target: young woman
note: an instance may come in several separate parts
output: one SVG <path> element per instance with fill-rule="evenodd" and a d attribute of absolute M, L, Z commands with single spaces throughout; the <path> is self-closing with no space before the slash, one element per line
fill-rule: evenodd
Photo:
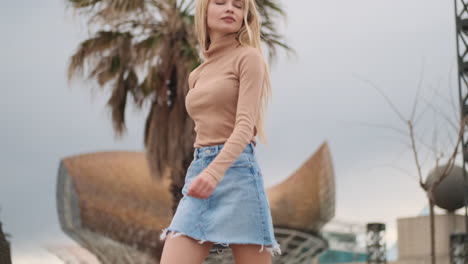
<path fill-rule="evenodd" d="M 182 190 L 183 196 L 169 227 L 162 230 L 161 241 L 169 234 L 162 252 L 161 264 L 201 264 L 208 255 L 213 245 L 231 248 L 236 263 L 271 263 L 272 257 L 282 252 L 274 236 L 270 207 L 264 188 L 263 176 L 255 155 L 257 142 L 255 138 L 258 132 L 260 138 L 264 141 L 263 116 L 268 96 L 271 92 L 269 71 L 260 47 L 260 23 L 254 0 L 197 0 L 195 19 L 195 29 L 205 60 L 201 65 L 191 72 L 188 78 L 189 91 L 186 97 L 186 108 L 189 115 L 194 120 L 196 133 L 194 158 L 188 169 L 184 186 Z"/>

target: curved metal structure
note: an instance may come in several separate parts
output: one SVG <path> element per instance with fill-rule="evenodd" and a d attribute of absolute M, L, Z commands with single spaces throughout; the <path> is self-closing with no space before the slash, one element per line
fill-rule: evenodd
<path fill-rule="evenodd" d="M 162 181 L 152 180 L 144 153 L 140 152 L 98 152 L 67 157 L 60 162 L 57 185 L 57 207 L 61 228 L 72 238 L 95 255 L 103 263 L 157 263 L 161 253 L 163 245 L 159 239 L 160 231 L 169 224 L 172 217 L 171 207 L 172 199 L 169 190 L 170 179 L 166 175 Z M 335 204 L 335 194 L 334 175 L 329 148 L 324 142 L 317 151 L 298 169 L 282 182 L 266 190 L 270 204 L 277 240 L 281 245 L 283 254 L 275 257 L 275 263 L 309 263 L 313 257 L 327 248 L 327 242 L 319 235 L 320 228 L 334 216 Z M 221 254 L 217 254 L 217 248 L 213 248 L 205 263 L 232 263 L 232 255 L 229 248 Z"/>
<path fill-rule="evenodd" d="M 295 229 L 313 231 L 319 231 L 323 225 L 329 221 L 334 217 L 335 209 L 335 180 L 330 151 L 327 143 L 323 143 L 315 153 L 287 178 L 282 182 L 267 189 L 267 194 L 270 202 L 270 206 L 272 213 L 273 221 L 274 225 Z"/>

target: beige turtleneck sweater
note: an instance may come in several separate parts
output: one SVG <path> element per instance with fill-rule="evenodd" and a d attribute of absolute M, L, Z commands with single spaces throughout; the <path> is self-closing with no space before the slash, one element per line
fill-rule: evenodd
<path fill-rule="evenodd" d="M 211 43 L 208 50 L 203 51 L 206 60 L 190 73 L 188 80 L 189 90 L 186 96 L 186 108 L 189 115 L 194 121 L 196 136 L 194 147 L 209 146 L 225 143 L 223 147 L 211 163 L 205 168 L 205 172 L 212 175 L 220 181 L 224 176 L 225 172 L 244 150 L 251 141 L 256 145 L 255 137 L 257 133 L 256 123 L 260 104 L 260 98 L 265 72 L 263 56 L 256 48 L 249 46 L 242 46 L 236 38 L 237 33 L 231 33 L 220 38 Z"/>

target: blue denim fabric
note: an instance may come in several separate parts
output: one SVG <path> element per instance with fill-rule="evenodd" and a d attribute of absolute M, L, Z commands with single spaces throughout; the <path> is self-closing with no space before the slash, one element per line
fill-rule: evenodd
<path fill-rule="evenodd" d="M 257 244 L 262 245 L 260 252 L 265 248 L 274 256 L 281 253 L 280 246 L 275 239 L 269 201 L 264 188 L 263 176 L 255 155 L 255 145 L 251 141 L 239 156 L 226 171 L 224 176 L 210 196 L 206 200 L 187 195 L 188 188 L 195 177 L 205 168 L 209 165 L 221 150 L 224 144 L 195 148 L 193 160 L 188 168 L 182 192 L 183 196 L 169 226 L 162 230 L 160 239 L 164 240 L 168 231 L 173 231 L 170 236 L 184 235 L 194 238 L 201 243 L 208 241 L 228 247 L 231 243 L 240 244 Z"/>

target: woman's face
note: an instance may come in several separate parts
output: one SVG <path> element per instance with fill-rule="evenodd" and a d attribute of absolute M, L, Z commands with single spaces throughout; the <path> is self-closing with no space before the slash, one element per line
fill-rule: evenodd
<path fill-rule="evenodd" d="M 224 34 L 238 32 L 243 24 L 244 0 L 209 0 L 207 12 L 207 21 L 208 31 L 211 33 L 217 32 L 216 33 Z"/>

